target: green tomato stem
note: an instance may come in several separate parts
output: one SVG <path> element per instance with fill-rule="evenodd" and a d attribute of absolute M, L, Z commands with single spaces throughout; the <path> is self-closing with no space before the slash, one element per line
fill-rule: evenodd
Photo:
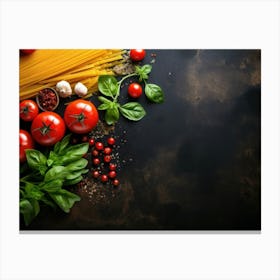
<path fill-rule="evenodd" d="M 136 76 L 139 74 L 135 73 L 131 73 L 133 74 L 129 74 L 123 77 L 118 83 L 118 88 L 117 93 L 114 98 L 113 101 L 114 102 L 116 102 L 118 97 L 119 97 L 120 93 L 120 88 L 123 81 L 130 77 Z"/>

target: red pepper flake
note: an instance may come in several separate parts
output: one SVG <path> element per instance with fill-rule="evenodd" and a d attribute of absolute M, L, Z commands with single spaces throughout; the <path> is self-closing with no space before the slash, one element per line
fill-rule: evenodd
<path fill-rule="evenodd" d="M 43 110 L 48 111 L 52 111 L 57 107 L 58 103 L 58 98 L 56 94 L 52 89 L 48 88 L 39 91 L 37 98 L 37 100 L 39 107 Z"/>

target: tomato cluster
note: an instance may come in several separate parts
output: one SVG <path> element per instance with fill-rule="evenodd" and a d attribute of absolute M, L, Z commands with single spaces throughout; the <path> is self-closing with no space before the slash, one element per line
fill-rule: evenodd
<path fill-rule="evenodd" d="M 34 141 L 42 146 L 52 146 L 62 139 L 64 137 L 67 127 L 72 133 L 81 134 L 88 133 L 96 126 L 99 119 L 98 112 L 95 106 L 90 101 L 79 99 L 68 104 L 65 110 L 63 119 L 59 114 L 51 111 L 47 111 L 39 113 L 38 105 L 32 100 L 23 100 L 20 104 L 19 108 L 20 112 L 20 118 L 26 122 L 31 122 L 30 132 L 22 130 L 20 132 L 20 161 L 23 162 L 26 160 L 25 153 L 25 149 L 29 149 L 34 147 Z"/>
<path fill-rule="evenodd" d="M 110 181 L 113 186 L 118 186 L 120 181 L 116 178 L 117 174 L 116 170 L 117 166 L 115 163 L 112 163 L 112 154 L 115 144 L 115 138 L 111 137 L 109 137 L 106 144 L 103 143 L 99 141 L 95 143 L 93 147 L 91 152 L 92 156 L 92 160 L 94 167 L 93 171 L 92 172 L 92 177 L 96 179 L 99 179 L 102 183 L 106 183 Z M 90 138 L 89 142 L 92 140 Z"/>

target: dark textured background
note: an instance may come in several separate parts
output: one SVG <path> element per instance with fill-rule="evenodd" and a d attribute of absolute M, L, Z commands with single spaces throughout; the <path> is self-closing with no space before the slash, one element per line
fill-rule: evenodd
<path fill-rule="evenodd" d="M 261 168 L 261 64 L 261 54 L 259 50 L 148 50 L 144 63 L 150 63 L 153 58 L 150 54 L 156 54 L 155 61 L 149 81 L 159 84 L 165 92 L 165 104 L 150 104 L 143 95 L 139 100 L 147 111 L 147 116 L 138 123 L 129 122 L 123 119 L 117 125 L 113 134 L 117 139 L 120 167 L 119 176 L 121 184 L 117 190 L 109 186 L 95 185 L 94 190 L 89 186 L 85 188 L 78 187 L 74 189 L 83 199 L 74 206 L 70 214 L 43 208 L 40 214 L 27 229 L 21 224 L 21 229 L 67 230 L 100 229 L 136 229 L 213 230 L 261 230 L 260 178 Z M 122 89 L 123 101 L 127 101 L 126 87 Z M 96 97 L 92 97 L 93 102 L 97 104 Z"/>

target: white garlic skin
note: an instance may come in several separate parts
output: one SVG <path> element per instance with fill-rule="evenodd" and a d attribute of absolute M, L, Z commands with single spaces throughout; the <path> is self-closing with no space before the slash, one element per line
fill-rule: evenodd
<path fill-rule="evenodd" d="M 83 97 L 87 95 L 88 91 L 87 87 L 83 84 L 80 82 L 79 82 L 75 85 L 74 90 L 74 91 L 79 97 Z"/>
<path fill-rule="evenodd" d="M 60 97 L 64 98 L 68 97 L 72 95 L 72 90 L 71 86 L 68 82 L 63 80 L 63 81 L 58 82 L 56 85 L 56 89 Z"/>

